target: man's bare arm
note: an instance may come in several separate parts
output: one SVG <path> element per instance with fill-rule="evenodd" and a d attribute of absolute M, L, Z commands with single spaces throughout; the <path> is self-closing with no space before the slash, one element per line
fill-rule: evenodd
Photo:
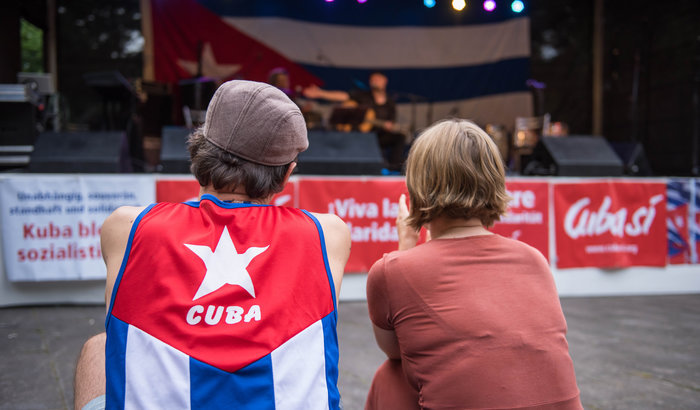
<path fill-rule="evenodd" d="M 125 206 L 117 209 L 104 221 L 101 230 L 101 248 L 107 271 L 107 276 L 105 294 L 106 307 L 108 311 L 114 285 L 122 263 L 132 225 L 138 216 L 143 211 L 144 207 L 129 207 Z"/>
<path fill-rule="evenodd" d="M 320 223 L 324 233 L 326 249 L 329 263 L 334 282 L 337 299 L 339 297 L 345 266 L 349 257 L 351 245 L 350 231 L 347 225 L 338 216 L 331 214 L 324 214 L 314 213 L 314 215 Z"/>
<path fill-rule="evenodd" d="M 345 102 L 350 100 L 350 96 L 347 92 L 338 90 L 328 90 L 322 89 L 315 85 L 311 85 L 303 90 L 302 93 L 306 98 L 322 99 L 330 101 L 341 102 Z"/>

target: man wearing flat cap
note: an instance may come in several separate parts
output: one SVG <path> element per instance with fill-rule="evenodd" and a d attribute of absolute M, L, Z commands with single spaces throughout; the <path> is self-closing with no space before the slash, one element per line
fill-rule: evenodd
<path fill-rule="evenodd" d="M 106 302 L 107 306 L 106 333 L 90 339 L 83 348 L 76 372 L 76 408 L 137 408 L 336 409 L 341 406 L 338 390 L 337 297 L 350 248 L 349 228 L 336 215 L 316 214 L 293 208 L 268 205 L 274 195 L 282 190 L 295 167 L 297 155 L 309 146 L 305 124 L 299 108 L 281 91 L 269 85 L 247 81 L 228 81 L 217 90 L 209 105 L 204 126 L 194 131 L 188 140 L 192 171 L 200 184 L 200 200 L 183 203 L 158 203 L 145 208 L 121 207 L 102 224 L 102 248 L 107 270 Z"/>

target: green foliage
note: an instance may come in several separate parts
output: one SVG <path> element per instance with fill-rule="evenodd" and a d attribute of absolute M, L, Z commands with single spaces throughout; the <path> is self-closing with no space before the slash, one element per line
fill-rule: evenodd
<path fill-rule="evenodd" d="M 43 31 L 29 22 L 21 18 L 20 24 L 21 50 L 22 72 L 43 72 L 44 63 L 43 62 L 44 55 L 43 46 Z"/>

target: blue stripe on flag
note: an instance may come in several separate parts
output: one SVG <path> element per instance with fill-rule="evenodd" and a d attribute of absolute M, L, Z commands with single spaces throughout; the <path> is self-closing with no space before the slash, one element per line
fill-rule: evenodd
<path fill-rule="evenodd" d="M 529 75 L 529 58 L 516 58 L 493 63 L 473 66 L 443 68 L 391 69 L 381 70 L 389 79 L 388 87 L 390 91 L 416 95 L 432 102 L 460 100 L 505 93 L 527 91 L 526 82 Z M 318 77 L 324 80 L 323 88 L 334 90 L 346 90 L 357 89 L 359 85 L 365 85 L 369 76 L 375 69 L 360 69 L 340 68 L 309 65 L 302 66 Z"/>
<path fill-rule="evenodd" d="M 523 13 L 513 13 L 508 4 L 502 4 L 493 12 L 486 12 L 476 3 L 458 13 L 453 10 L 449 1 L 438 2 L 435 8 L 427 9 L 420 0 L 392 0 L 370 1 L 362 5 L 353 0 L 346 0 L 327 3 L 322 0 L 271 0 L 261 1 L 239 0 L 196 0 L 202 5 L 218 15 L 234 17 L 280 17 L 320 23 L 363 26 L 436 26 L 495 23 L 527 15 L 527 6 Z"/>
<path fill-rule="evenodd" d="M 129 325 L 115 317 L 112 317 L 107 326 L 107 340 L 105 352 L 106 362 L 110 364 L 106 368 L 106 409 L 120 409 L 125 401 L 125 384 L 126 374 L 125 359 L 128 329 Z"/>
<path fill-rule="evenodd" d="M 330 409 L 340 409 L 340 394 L 337 388 L 338 376 L 338 368 L 337 366 L 339 358 L 337 333 L 336 328 L 336 317 L 335 312 L 327 315 L 322 319 L 322 323 L 324 335 L 325 355 L 326 383 L 328 387 L 328 400 Z"/>
<path fill-rule="evenodd" d="M 196 359 L 190 357 L 191 406 L 192 410 L 219 408 L 254 409 L 275 409 L 274 388 L 271 359 L 268 355 L 233 373 L 226 372 Z M 230 353 L 235 355 L 235 350 Z"/>
<path fill-rule="evenodd" d="M 334 280 L 329 264 L 325 241 L 324 233 L 319 221 L 317 219 L 312 213 L 306 210 L 302 210 L 313 222 L 315 225 L 319 234 L 321 248 L 324 265 L 331 292 L 331 296 L 333 299 L 333 303 L 334 307 L 333 314 L 335 318 L 334 320 L 337 320 L 337 298 Z"/>

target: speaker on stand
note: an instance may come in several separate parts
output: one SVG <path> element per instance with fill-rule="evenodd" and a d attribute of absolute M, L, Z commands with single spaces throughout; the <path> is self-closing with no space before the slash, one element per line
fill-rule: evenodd
<path fill-rule="evenodd" d="M 380 175 L 384 164 L 383 158 L 377 140 L 376 133 L 321 131 L 308 131 L 309 148 L 299 155 L 298 173 L 316 175 Z"/>
<path fill-rule="evenodd" d="M 624 168 L 623 163 L 613 149 L 603 137 L 582 136 L 551 137 L 546 136 L 541 138 L 535 147 L 532 154 L 522 159 L 521 175 L 546 175 L 569 176 L 622 176 Z"/>
<path fill-rule="evenodd" d="M 129 171 L 128 154 L 125 132 L 121 131 L 107 131 L 103 132 L 50 132 L 40 134 L 36 142 L 29 166 L 29 172 L 38 173 L 116 173 Z"/>

